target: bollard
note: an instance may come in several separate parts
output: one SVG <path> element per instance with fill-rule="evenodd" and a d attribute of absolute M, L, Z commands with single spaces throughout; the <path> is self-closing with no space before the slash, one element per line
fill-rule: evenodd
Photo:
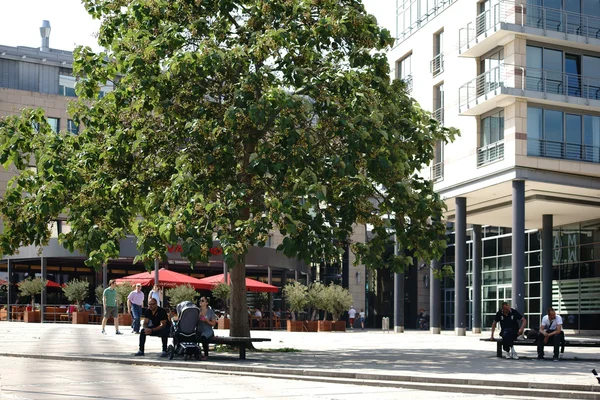
<path fill-rule="evenodd" d="M 382 320 L 382 331 L 385 332 L 389 332 L 389 317 L 383 317 Z"/>

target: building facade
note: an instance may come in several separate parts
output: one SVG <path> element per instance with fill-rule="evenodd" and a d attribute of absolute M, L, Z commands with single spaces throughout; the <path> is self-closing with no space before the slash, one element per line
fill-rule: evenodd
<path fill-rule="evenodd" d="M 489 326 L 502 301 L 507 301 L 526 315 L 529 327 L 537 327 L 547 307 L 552 306 L 565 318 L 565 328 L 579 331 L 598 330 L 600 325 L 600 2 L 591 0 L 396 0 L 397 42 L 389 57 L 395 79 L 403 79 L 415 100 L 442 124 L 460 129 L 461 135 L 454 143 L 437 143 L 434 163 L 422 173 L 434 180 L 436 190 L 446 200 L 449 246 L 445 258 L 431 262 L 433 269 L 449 263 L 454 269 L 454 276 L 441 282 L 432 279 L 418 298 L 423 305 L 429 291 L 432 332 L 453 328 L 461 336 L 469 329 L 477 332 Z"/>

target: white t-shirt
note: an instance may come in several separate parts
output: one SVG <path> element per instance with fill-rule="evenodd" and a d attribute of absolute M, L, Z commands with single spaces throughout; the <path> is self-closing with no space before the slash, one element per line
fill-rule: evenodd
<path fill-rule="evenodd" d="M 551 322 L 550 323 L 548 315 L 545 315 L 542 320 L 542 325 L 544 326 L 544 330 L 555 330 L 557 329 L 557 325 L 563 325 L 563 321 L 560 315 L 556 314 L 555 319 Z"/>
<path fill-rule="evenodd" d="M 365 317 L 365 312 L 361 311 L 359 314 L 361 319 L 364 319 Z"/>
<path fill-rule="evenodd" d="M 349 318 L 355 318 L 356 314 L 356 310 L 352 308 L 351 308 L 348 313 L 349 314 Z"/>

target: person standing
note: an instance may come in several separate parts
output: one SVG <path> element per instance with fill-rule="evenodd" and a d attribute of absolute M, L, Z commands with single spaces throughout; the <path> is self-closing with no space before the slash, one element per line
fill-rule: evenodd
<path fill-rule="evenodd" d="M 200 310 L 198 326 L 198 333 L 200 336 L 200 340 L 202 344 L 204 354 L 201 358 L 202 361 L 207 360 L 208 356 L 208 340 L 215 334 L 213 329 L 217 322 L 216 314 L 214 312 L 209 306 L 209 298 L 203 295 L 200 299 Z"/>
<path fill-rule="evenodd" d="M 163 292 L 161 288 L 160 289 L 158 285 L 154 285 L 152 290 L 149 292 L 148 297 L 148 305 L 153 297 L 156 300 L 159 307 L 163 307 L 163 302 L 162 300 L 163 296 Z"/>
<path fill-rule="evenodd" d="M 111 315 L 113 317 L 115 329 L 115 334 L 119 335 L 123 334 L 119 331 L 118 318 L 118 306 L 116 289 L 116 284 L 115 280 L 109 280 L 109 286 L 103 292 L 103 309 L 102 330 L 102 334 L 105 334 L 105 326 L 108 319 Z"/>
<path fill-rule="evenodd" d="M 551 307 L 547 309 L 547 314 L 542 318 L 542 322 L 539 331 L 537 346 L 538 359 L 544 359 L 544 346 L 547 344 L 554 346 L 553 361 L 558 361 L 562 353 L 559 353 L 559 348 L 562 340 L 564 341 L 563 321 L 560 315 L 556 314 L 555 310 Z"/>
<path fill-rule="evenodd" d="M 507 359 L 511 358 L 514 359 L 519 359 L 513 345 L 518 335 L 522 335 L 526 325 L 526 319 L 516 310 L 510 307 L 507 302 L 503 302 L 501 310 L 498 311 L 494 319 L 491 329 L 491 335 L 490 340 L 494 340 L 494 332 L 497 324 L 499 321 L 501 327 L 500 334 L 502 340 L 505 357 Z M 521 322 L 521 326 L 519 328 L 519 322 Z"/>
<path fill-rule="evenodd" d="M 348 311 L 350 328 L 351 329 L 353 330 L 354 322 L 355 317 L 357 312 L 356 311 L 352 305 Z"/>
<path fill-rule="evenodd" d="M 146 336 L 156 336 L 161 338 L 162 346 L 162 351 L 160 357 L 167 357 L 167 345 L 169 334 L 168 316 L 166 312 L 163 308 L 159 307 L 157 302 L 155 299 L 151 299 L 148 304 L 148 309 L 145 311 L 142 322 L 142 329 L 140 333 L 139 344 L 139 351 L 134 355 L 139 356 L 145 356 L 145 346 Z"/>
<path fill-rule="evenodd" d="M 363 309 L 362 308 L 359 314 L 360 322 L 362 331 L 363 330 L 364 330 L 365 317 L 365 313 Z"/>
<path fill-rule="evenodd" d="M 136 334 L 140 334 L 140 321 L 144 299 L 144 295 L 141 289 L 141 284 L 137 283 L 133 291 L 129 294 L 127 298 L 128 303 L 128 311 L 132 316 L 132 332 Z"/>

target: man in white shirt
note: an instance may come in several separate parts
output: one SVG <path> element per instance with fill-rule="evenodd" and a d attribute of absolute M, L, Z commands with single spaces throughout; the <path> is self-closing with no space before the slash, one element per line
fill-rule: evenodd
<path fill-rule="evenodd" d="M 350 329 L 353 329 L 355 317 L 357 312 L 356 311 L 353 306 L 351 306 L 348 312 L 349 318 Z"/>
<path fill-rule="evenodd" d="M 564 332 L 562 331 L 563 323 L 561 316 L 557 314 L 553 308 L 548 308 L 547 315 L 543 317 L 539 332 L 537 351 L 538 353 L 538 359 L 544 359 L 544 346 L 548 344 L 554 347 L 553 361 L 558 361 L 559 357 L 559 350 L 561 342 L 561 338 L 564 338 Z"/>

